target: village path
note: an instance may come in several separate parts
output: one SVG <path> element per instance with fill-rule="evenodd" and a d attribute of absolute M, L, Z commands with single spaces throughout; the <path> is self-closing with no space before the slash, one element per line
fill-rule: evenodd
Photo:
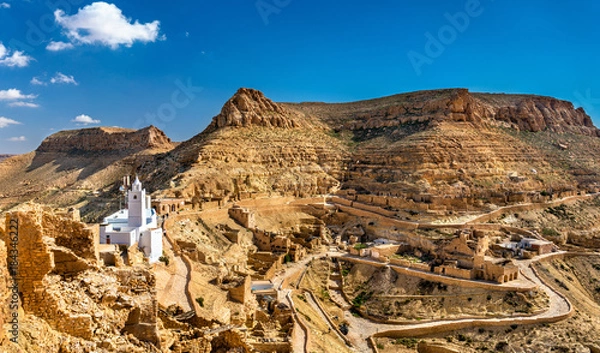
<path fill-rule="evenodd" d="M 307 343 L 307 339 L 306 334 L 300 325 L 297 318 L 294 323 L 294 330 L 292 340 L 293 352 L 304 352 L 308 351 L 306 348 Z M 294 307 L 293 301 L 289 295 L 287 295 L 288 302 L 291 307 Z"/>
<path fill-rule="evenodd" d="M 297 279 L 292 283 L 288 283 L 290 287 L 293 287 L 299 283 L 307 269 L 310 262 L 317 259 L 329 256 L 341 256 L 343 253 L 336 251 L 331 251 L 323 253 L 314 254 L 307 256 L 299 262 L 286 264 L 286 268 L 275 275 L 271 282 L 277 291 L 279 301 L 286 301 L 293 307 L 293 302 L 290 298 L 293 289 L 283 287 L 284 282 L 291 277 L 299 275 Z M 306 335 L 297 322 L 295 324 L 294 336 L 292 337 L 294 352 L 306 352 Z M 323 315 L 322 318 L 326 324 L 328 322 Z M 323 313 L 318 310 L 321 316 Z"/>
<path fill-rule="evenodd" d="M 166 268 L 159 268 L 155 271 L 157 279 L 157 284 L 158 300 L 161 305 L 167 307 L 173 304 L 179 305 L 183 309 L 184 313 L 193 310 L 193 306 L 190 302 L 186 294 L 186 287 L 188 282 L 189 274 L 188 268 L 180 256 L 174 255 L 172 260 L 172 265 Z M 168 240 L 164 243 L 169 251 L 173 251 L 172 246 Z"/>

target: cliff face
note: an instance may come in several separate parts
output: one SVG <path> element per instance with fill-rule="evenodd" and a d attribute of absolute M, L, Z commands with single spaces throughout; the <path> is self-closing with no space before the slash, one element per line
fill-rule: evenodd
<path fill-rule="evenodd" d="M 169 138 L 160 130 L 152 126 L 139 130 L 133 130 L 118 128 L 112 128 L 102 127 L 59 132 L 50 136 L 43 141 L 36 151 L 41 152 L 111 152 L 115 151 L 128 153 L 150 149 L 163 149 L 167 150 L 173 148 L 173 145 Z"/>
<path fill-rule="evenodd" d="M 480 126 L 501 125 L 521 131 L 532 131 L 568 132 L 591 136 L 598 136 L 598 129 L 594 127 L 590 117 L 581 108 L 575 109 L 572 103 L 548 97 L 525 95 L 515 95 L 471 93 L 466 89 L 446 89 L 448 90 L 421 91 L 365 101 L 341 104 L 305 103 L 287 105 L 288 107 L 316 115 L 328 122 L 331 127 L 337 130 L 348 130 L 373 129 L 398 126 L 413 122 L 431 122 L 435 124 L 443 122 L 468 122 Z"/>
<path fill-rule="evenodd" d="M 497 121 L 510 123 L 510 126 L 521 131 L 528 131 L 532 132 L 547 131 L 562 133 L 566 132 L 590 136 L 600 136 L 599 130 L 593 124 L 591 119 L 582 108 L 575 109 L 572 103 L 548 97 L 535 96 L 513 95 L 473 94 L 478 104 L 484 107 L 491 113 L 491 118 Z"/>

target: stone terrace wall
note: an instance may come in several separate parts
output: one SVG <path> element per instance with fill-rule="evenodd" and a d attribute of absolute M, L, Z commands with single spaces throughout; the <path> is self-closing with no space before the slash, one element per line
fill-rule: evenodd
<path fill-rule="evenodd" d="M 538 286 L 530 286 L 532 287 L 501 285 L 478 281 L 465 280 L 436 274 L 427 271 L 410 269 L 388 264 L 360 258 L 346 256 L 344 257 L 340 257 L 340 260 L 363 264 L 379 268 L 389 266 L 396 272 L 400 274 L 421 278 L 429 281 L 442 283 L 448 285 L 454 285 L 466 288 L 476 288 L 500 291 L 505 291 L 526 292 L 534 289 Z"/>

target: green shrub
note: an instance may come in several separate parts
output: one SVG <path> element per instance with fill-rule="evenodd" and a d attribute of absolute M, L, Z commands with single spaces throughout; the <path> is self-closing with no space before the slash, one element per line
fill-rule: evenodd
<path fill-rule="evenodd" d="M 416 339 L 412 338 L 399 338 L 394 341 L 394 344 L 398 345 L 402 345 L 406 347 L 407 348 L 414 348 L 416 347 L 418 342 Z"/>
<path fill-rule="evenodd" d="M 367 248 L 367 245 L 362 243 L 358 243 L 354 245 L 354 249 L 358 251 L 362 250 L 363 249 Z"/>
<path fill-rule="evenodd" d="M 197 299 L 196 297 L 196 302 L 202 307 L 204 307 L 204 298 L 202 297 L 198 297 Z"/>
<path fill-rule="evenodd" d="M 170 261 L 169 257 L 164 255 L 160 257 L 159 256 L 159 261 L 164 263 L 167 267 L 169 265 Z"/>
<path fill-rule="evenodd" d="M 374 292 L 368 292 L 362 291 L 352 302 L 353 306 L 357 308 L 361 306 L 367 301 L 370 299 L 373 293 Z"/>
<path fill-rule="evenodd" d="M 542 234 L 545 236 L 553 237 L 557 237 L 561 234 L 554 229 L 550 228 L 543 228 L 542 230 Z"/>

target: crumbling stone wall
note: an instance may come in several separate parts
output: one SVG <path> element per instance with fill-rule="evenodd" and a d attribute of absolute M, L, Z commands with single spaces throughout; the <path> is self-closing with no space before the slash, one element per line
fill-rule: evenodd
<path fill-rule="evenodd" d="M 248 259 L 248 265 L 258 273 L 253 275 L 253 279 L 260 280 L 268 280 L 272 279 L 275 275 L 276 271 L 280 270 L 283 265 L 284 254 L 279 255 L 266 252 L 256 252 L 258 253 L 251 254 Z"/>
<path fill-rule="evenodd" d="M 256 226 L 255 216 L 254 212 L 236 205 L 232 206 L 228 211 L 229 216 L 246 228 L 251 229 L 255 228 Z"/>
<path fill-rule="evenodd" d="M 137 304 L 129 314 L 123 331 L 132 334 L 140 340 L 153 343 L 155 346 L 160 347 L 160 337 L 157 326 L 158 307 L 158 303 L 155 295 L 146 294 L 144 300 L 137 301 Z"/>
<path fill-rule="evenodd" d="M 252 298 L 251 285 L 251 276 L 246 276 L 239 286 L 233 287 L 229 289 L 229 295 L 232 300 L 244 304 Z"/>
<path fill-rule="evenodd" d="M 46 295 L 43 284 L 43 278 L 55 268 L 53 253 L 49 249 L 49 242 L 44 240 L 43 236 L 41 211 L 31 209 L 27 211 L 14 212 L 7 215 L 6 220 L 6 226 L 8 227 L 11 219 L 18 219 L 19 225 L 18 233 L 19 237 L 18 245 L 17 249 L 19 253 L 19 264 L 18 268 L 19 278 L 18 282 L 23 304 L 23 309 L 37 316 L 41 316 L 47 311 L 45 307 L 46 301 Z"/>
<path fill-rule="evenodd" d="M 43 213 L 42 218 L 42 227 L 44 231 L 44 236 L 54 238 L 56 245 L 65 247 L 70 249 L 79 257 L 90 260 L 98 260 L 98 255 L 97 244 L 99 243 L 98 234 L 88 227 L 83 223 L 62 217 L 49 213 Z"/>
<path fill-rule="evenodd" d="M 44 237 L 45 229 L 43 212 L 39 206 L 34 206 L 24 211 L 14 212 L 6 215 L 6 225 L 9 226 L 11 219 L 18 219 L 19 224 L 18 233 L 19 238 L 17 247 L 18 253 L 18 285 L 24 311 L 44 319 L 56 330 L 87 339 L 92 338 L 92 319 L 88 314 L 73 315 L 61 307 L 58 298 L 46 290 L 47 286 L 45 282 L 46 276 L 55 271 L 55 250 L 59 250 L 54 243 L 54 238 Z M 56 230 L 51 230 L 49 234 L 56 234 Z M 74 254 L 67 249 L 66 253 Z"/>

